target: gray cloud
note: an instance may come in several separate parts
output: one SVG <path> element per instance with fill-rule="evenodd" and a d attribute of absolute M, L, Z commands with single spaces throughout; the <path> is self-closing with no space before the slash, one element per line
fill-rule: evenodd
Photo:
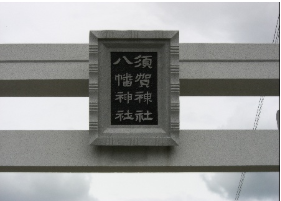
<path fill-rule="evenodd" d="M 182 2 L 180 3 L 22 3 L 1 3 L 0 10 L 0 30 L 1 34 L 0 43 L 87 43 L 89 30 L 112 29 L 134 29 L 153 30 L 157 29 L 180 30 L 180 42 L 197 43 L 271 43 L 273 38 L 274 32 L 279 11 L 279 6 L 278 2 L 274 3 L 192 3 Z"/>
<path fill-rule="evenodd" d="M 279 200 L 279 172 L 258 172 L 256 173 L 246 173 L 239 200 L 243 201 L 244 200 L 256 199 L 261 200 Z M 209 189 L 210 190 L 230 200 L 234 200 L 240 179 L 241 173 L 217 173 L 212 176 L 204 175 L 201 176 L 204 181 Z"/>
<path fill-rule="evenodd" d="M 89 196 L 90 183 L 89 176 L 85 174 L 74 174 L 66 173 L 62 174 L 52 173 L 12 173 L 0 173 L 0 201 L 18 201 L 23 200 L 36 201 L 40 200 L 41 201 L 81 201 L 79 200 L 88 201 L 95 201 L 96 199 Z"/>
<path fill-rule="evenodd" d="M 256 113 L 258 106 L 260 97 L 180 97 L 181 108 L 180 109 L 181 129 L 207 129 L 230 130 L 251 130 L 253 129 Z M 264 130 L 268 129 L 273 130 L 277 130 L 276 113 L 279 108 L 279 97 L 265 97 L 264 100 L 257 129 L 260 130 Z"/>
<path fill-rule="evenodd" d="M 180 41 L 184 42 L 215 43 L 271 43 L 273 38 L 274 32 L 279 11 L 279 3 L 160 3 L 162 4 L 157 3 L 150 7 L 151 12 L 156 12 L 162 22 L 168 24 L 171 28 L 180 30 Z"/>
<path fill-rule="evenodd" d="M 220 126 L 219 129 L 239 129 L 252 130 L 254 126 L 255 118 L 259 102 L 260 97 L 237 97 L 232 99 L 232 107 L 237 108 L 230 117 L 225 124 Z M 277 130 L 276 113 L 279 108 L 279 97 L 265 97 L 264 99 L 259 121 L 257 128 L 257 130 Z"/>

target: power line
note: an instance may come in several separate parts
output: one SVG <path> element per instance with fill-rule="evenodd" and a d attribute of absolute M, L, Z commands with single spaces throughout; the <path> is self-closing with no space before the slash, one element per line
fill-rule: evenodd
<path fill-rule="evenodd" d="M 277 21 L 276 25 L 273 39 L 273 43 L 279 43 L 280 28 L 280 18 L 279 20 L 280 16 L 279 15 Z"/>
<path fill-rule="evenodd" d="M 258 125 L 261 112 L 263 104 L 264 98 L 264 96 L 261 96 L 259 102 L 258 108 L 257 110 L 255 119 L 254 124 L 253 130 L 256 130 Z M 274 34 L 273 41 L 272 43 L 279 43 L 280 29 L 280 19 L 279 21 L 280 16 L 279 14 L 277 21 Z M 239 200 L 240 195 L 242 188 L 245 177 L 246 172 L 242 172 L 241 175 L 238 187 L 236 194 L 235 200 Z"/>
<path fill-rule="evenodd" d="M 263 104 L 264 98 L 264 96 L 262 96 L 261 98 L 260 96 L 258 108 L 257 110 L 255 119 L 254 124 L 253 130 L 256 130 L 258 125 L 261 112 Z M 242 188 L 244 180 L 246 173 L 247 172 L 242 172 L 241 175 L 238 187 L 236 194 L 235 200 L 239 200 L 240 195 Z"/>
<path fill-rule="evenodd" d="M 240 193 L 242 189 L 242 187 L 244 180 L 246 172 L 242 172 L 240 180 L 237 191 L 236 195 L 235 200 L 239 200 Z"/>
<path fill-rule="evenodd" d="M 263 104 L 264 98 L 264 96 L 261 96 L 259 102 L 258 108 L 256 114 L 254 125 L 253 130 L 256 130 L 258 125 L 261 112 Z"/>
<path fill-rule="evenodd" d="M 259 103 L 255 118 L 253 130 L 256 130 L 258 125 L 261 112 L 263 104 L 264 98 L 264 96 L 261 96 L 259 100 Z M 240 195 L 242 188 L 244 180 L 246 173 L 247 172 L 242 172 L 241 175 L 238 187 L 236 194 L 235 200 L 239 200 Z"/>

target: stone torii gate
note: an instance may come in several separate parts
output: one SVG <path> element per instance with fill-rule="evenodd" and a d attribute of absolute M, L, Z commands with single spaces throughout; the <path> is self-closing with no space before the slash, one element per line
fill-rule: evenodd
<path fill-rule="evenodd" d="M 89 146 L 89 131 L 78 130 L 74 131 L 36 131 L 20 130 L 9 131 L 1 130 L 0 135 L 0 172 L 7 172 L 201 172 L 246 172 L 279 171 L 279 130 L 180 130 L 180 146 L 170 147 L 121 147 Z M 279 96 L 279 44 L 188 44 L 182 43 L 179 48 L 180 78 L 180 96 Z M 0 44 L 0 97 L 89 97 L 88 87 L 89 77 L 89 44 Z"/>

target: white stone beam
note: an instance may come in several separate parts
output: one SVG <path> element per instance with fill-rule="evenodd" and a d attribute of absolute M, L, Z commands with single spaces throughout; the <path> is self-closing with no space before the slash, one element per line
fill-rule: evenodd
<path fill-rule="evenodd" d="M 262 172 L 279 171 L 279 132 L 274 130 L 261 130 L 251 131 L 233 130 L 231 131 L 219 130 L 206 131 L 202 130 L 182 130 L 180 133 L 180 142 L 179 146 L 173 147 L 95 147 L 89 145 L 89 135 L 88 131 L 0 131 L 0 172 L 242 172 Z"/>
<path fill-rule="evenodd" d="M 279 96 L 279 46 L 275 44 L 180 44 L 180 76 L 181 96 Z M 0 97 L 36 97 L 40 96 L 75 97 L 79 96 L 88 97 L 88 44 L 0 44 Z"/>

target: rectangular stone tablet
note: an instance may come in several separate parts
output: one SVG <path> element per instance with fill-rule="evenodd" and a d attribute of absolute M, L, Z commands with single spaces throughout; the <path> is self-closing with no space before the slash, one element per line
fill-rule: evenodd
<path fill-rule="evenodd" d="M 90 144 L 94 145 L 115 146 L 178 146 L 179 130 L 179 31 L 90 31 L 89 59 L 89 93 L 90 109 L 89 113 L 90 119 Z"/>

